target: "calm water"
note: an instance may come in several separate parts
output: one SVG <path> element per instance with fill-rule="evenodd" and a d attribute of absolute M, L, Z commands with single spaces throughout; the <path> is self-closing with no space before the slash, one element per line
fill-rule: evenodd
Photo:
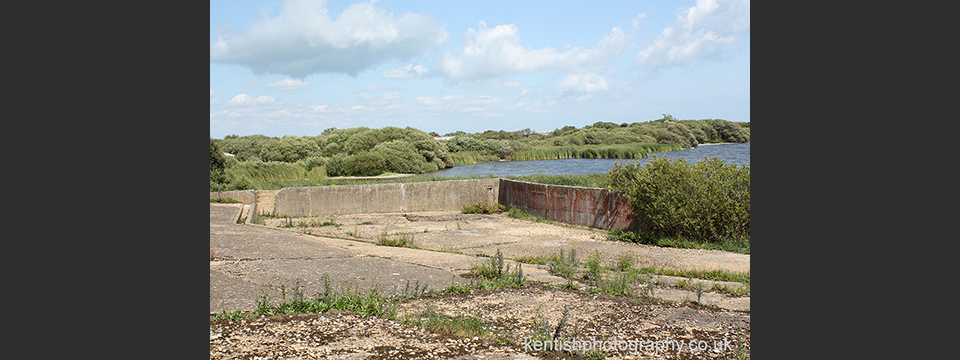
<path fill-rule="evenodd" d="M 616 161 L 638 161 L 642 164 L 649 162 L 654 154 L 660 156 L 672 159 L 683 158 L 688 162 L 698 162 L 703 159 L 716 157 L 729 164 L 748 164 L 750 160 L 750 142 L 740 144 L 701 145 L 696 148 L 669 152 L 651 153 L 651 157 L 642 159 L 570 159 L 488 162 L 462 166 L 437 171 L 428 174 L 444 177 L 477 176 L 523 176 L 535 174 L 561 175 L 566 174 L 576 174 L 607 173 Z"/>

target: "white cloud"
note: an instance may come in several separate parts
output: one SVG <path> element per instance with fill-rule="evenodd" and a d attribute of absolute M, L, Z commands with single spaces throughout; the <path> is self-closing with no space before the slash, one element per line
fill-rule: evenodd
<path fill-rule="evenodd" d="M 523 47 L 520 43 L 518 27 L 514 24 L 500 25 L 489 29 L 484 22 L 480 22 L 479 30 L 469 28 L 464 35 L 464 46 L 455 52 L 445 52 L 432 69 L 449 80 L 465 82 L 496 78 L 516 73 L 527 72 L 535 72 L 546 69 L 563 73 L 574 72 L 589 68 L 600 68 L 629 46 L 629 37 L 617 26 L 592 49 L 576 46 L 563 51 L 548 47 L 540 49 L 531 49 Z"/>
<path fill-rule="evenodd" d="M 687 64 L 693 64 L 700 59 L 713 58 L 721 58 L 727 55 L 730 48 L 735 47 L 742 37 L 749 36 L 750 24 L 750 5 L 748 0 L 725 1 L 721 4 L 714 0 L 698 0 L 694 7 L 678 10 L 676 23 L 671 27 L 664 29 L 651 45 L 640 51 L 634 63 L 646 68 L 648 73 L 664 66 L 681 66 Z"/>
<path fill-rule="evenodd" d="M 419 56 L 429 49 L 443 43 L 447 36 L 444 25 L 437 23 L 432 16 L 413 13 L 406 13 L 398 17 L 371 2 L 363 2 L 350 5 L 333 21 L 323 0 L 286 0 L 276 18 L 265 17 L 242 33 L 234 33 L 224 30 L 218 35 L 218 40 L 210 44 L 210 58 L 212 62 L 241 65 L 250 69 L 257 75 L 269 73 L 283 74 L 298 80 L 315 73 L 344 73 L 355 77 L 360 72 L 391 59 L 407 59 Z"/>
<path fill-rule="evenodd" d="M 211 90 L 210 93 L 210 97 L 216 96 L 215 95 L 216 93 L 215 92 Z"/>
<path fill-rule="evenodd" d="M 424 66 L 418 65 L 408 64 L 408 65 L 392 70 L 387 71 L 381 74 L 384 78 L 405 80 L 408 79 L 412 79 L 413 77 L 422 75 L 428 72 L 430 70 Z"/>
<path fill-rule="evenodd" d="M 438 105 L 440 102 L 440 100 L 426 96 L 422 96 L 415 99 L 420 103 L 420 104 L 430 106 L 434 105 Z"/>
<path fill-rule="evenodd" d="M 275 98 L 268 96 L 260 96 L 256 98 L 253 98 L 247 94 L 240 93 L 228 102 L 229 105 L 238 106 L 251 106 L 264 105 L 271 104 L 276 102 Z"/>
<path fill-rule="evenodd" d="M 271 83 L 264 85 L 265 88 L 273 89 L 288 90 L 306 90 L 310 89 L 310 84 L 304 81 L 287 78 L 283 80 Z"/>
<path fill-rule="evenodd" d="M 636 30 L 642 24 L 642 20 L 646 18 L 648 16 L 644 13 L 638 13 L 632 20 L 632 25 L 634 30 Z"/>
<path fill-rule="evenodd" d="M 378 95 L 374 95 L 363 93 L 358 94 L 357 98 L 363 101 L 369 105 L 378 106 L 392 104 L 397 104 L 405 95 L 400 93 L 394 92 Z"/>
<path fill-rule="evenodd" d="M 379 91 L 404 90 L 408 90 L 408 88 L 387 86 L 378 84 L 374 84 L 374 85 L 367 86 L 362 90 L 365 91 Z"/>

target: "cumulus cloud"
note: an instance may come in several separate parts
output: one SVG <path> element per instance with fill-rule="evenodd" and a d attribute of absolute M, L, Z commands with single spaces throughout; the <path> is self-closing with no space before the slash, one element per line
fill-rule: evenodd
<path fill-rule="evenodd" d="M 634 30 L 636 30 L 642 24 L 642 20 L 646 18 L 648 16 L 644 13 L 638 13 L 632 20 L 632 25 Z"/>
<path fill-rule="evenodd" d="M 639 52 L 634 63 L 652 71 L 665 66 L 680 66 L 693 63 L 701 59 L 710 58 L 721 58 L 744 37 L 749 36 L 750 22 L 750 7 L 749 0 L 740 0 L 719 2 L 715 0 L 697 0 L 696 5 L 688 9 L 681 8 L 677 14 L 677 22 L 672 26 L 667 28 L 648 46 Z"/>
<path fill-rule="evenodd" d="M 229 101 L 228 104 L 234 106 L 252 106 L 272 104 L 276 102 L 275 98 L 268 96 L 260 96 L 256 98 L 252 98 L 250 95 L 241 93 Z"/>
<path fill-rule="evenodd" d="M 294 80 L 289 78 L 283 80 L 271 83 L 264 85 L 265 88 L 273 89 L 288 90 L 305 90 L 310 89 L 310 84 L 304 81 L 300 80 Z"/>
<path fill-rule="evenodd" d="M 408 65 L 382 73 L 382 77 L 392 79 L 402 79 L 400 80 L 412 79 L 413 77 L 422 75 L 428 72 L 430 70 L 424 66 L 418 65 L 408 64 Z"/>
<path fill-rule="evenodd" d="M 526 72 L 535 72 L 545 69 L 563 73 L 579 71 L 583 69 L 601 67 L 625 50 L 629 43 L 629 37 L 617 26 L 592 49 L 576 46 L 563 51 L 548 47 L 540 49 L 529 49 L 521 45 L 517 26 L 513 24 L 498 25 L 489 29 L 482 20 L 478 29 L 469 28 L 464 35 L 464 46 L 455 52 L 446 51 L 432 69 L 449 80 L 466 82 L 497 78 L 511 74 Z"/>
<path fill-rule="evenodd" d="M 365 91 L 377 91 L 404 90 L 408 90 L 408 88 L 398 87 L 387 86 L 378 84 L 374 84 L 374 85 L 367 86 L 362 90 Z"/>
<path fill-rule="evenodd" d="M 408 13 L 397 17 L 369 1 L 349 5 L 334 21 L 329 14 L 324 1 L 312 0 L 286 0 L 276 18 L 264 18 L 242 33 L 234 33 L 223 29 L 218 35 L 218 40 L 210 44 L 210 58 L 212 62 L 242 65 L 259 75 L 268 73 L 283 74 L 299 80 L 316 73 L 344 73 L 354 77 L 360 72 L 391 59 L 407 59 L 421 55 L 426 51 L 443 43 L 447 36 L 444 25 L 437 23 L 431 15 Z"/>

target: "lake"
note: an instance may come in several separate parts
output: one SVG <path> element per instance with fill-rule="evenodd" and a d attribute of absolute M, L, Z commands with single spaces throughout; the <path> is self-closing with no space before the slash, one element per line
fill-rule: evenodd
<path fill-rule="evenodd" d="M 537 174 L 557 175 L 576 174 L 607 173 L 616 161 L 638 161 L 642 164 L 649 162 L 653 155 L 660 156 L 671 159 L 683 158 L 688 162 L 698 162 L 704 159 L 716 157 L 720 160 L 730 164 L 749 165 L 750 157 L 750 143 L 740 143 L 738 144 L 703 144 L 695 148 L 668 152 L 650 153 L 650 157 L 642 159 L 565 159 L 541 160 L 488 162 L 462 166 L 436 171 L 428 174 L 443 177 L 462 177 L 491 175 L 496 176 L 523 176 Z"/>

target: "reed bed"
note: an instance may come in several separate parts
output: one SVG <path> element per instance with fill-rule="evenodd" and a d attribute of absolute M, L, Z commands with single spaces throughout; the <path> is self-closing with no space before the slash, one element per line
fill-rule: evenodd
<path fill-rule="evenodd" d="M 649 152 L 657 152 L 681 150 L 680 145 L 672 144 L 640 143 L 632 144 L 602 145 L 565 146 L 553 147 L 536 147 L 528 150 L 518 151 L 512 155 L 512 160 L 522 161 L 525 160 L 542 160 L 555 159 L 584 158 L 593 159 L 597 158 L 616 159 L 634 159 L 647 158 Z"/>
<path fill-rule="evenodd" d="M 298 186 L 308 186 L 326 178 L 326 172 L 324 166 L 314 167 L 308 172 L 301 163 L 290 163 L 273 161 L 269 162 L 251 161 L 247 162 L 241 162 L 225 170 L 226 175 L 233 182 L 247 184 L 250 189 L 279 189 L 283 187 Z"/>
<path fill-rule="evenodd" d="M 450 153 L 451 158 L 455 167 L 458 166 L 469 165 L 481 162 L 498 161 L 500 160 L 499 156 L 495 155 L 485 154 L 481 154 L 477 152 L 471 151 L 462 151 L 458 152 Z"/>

